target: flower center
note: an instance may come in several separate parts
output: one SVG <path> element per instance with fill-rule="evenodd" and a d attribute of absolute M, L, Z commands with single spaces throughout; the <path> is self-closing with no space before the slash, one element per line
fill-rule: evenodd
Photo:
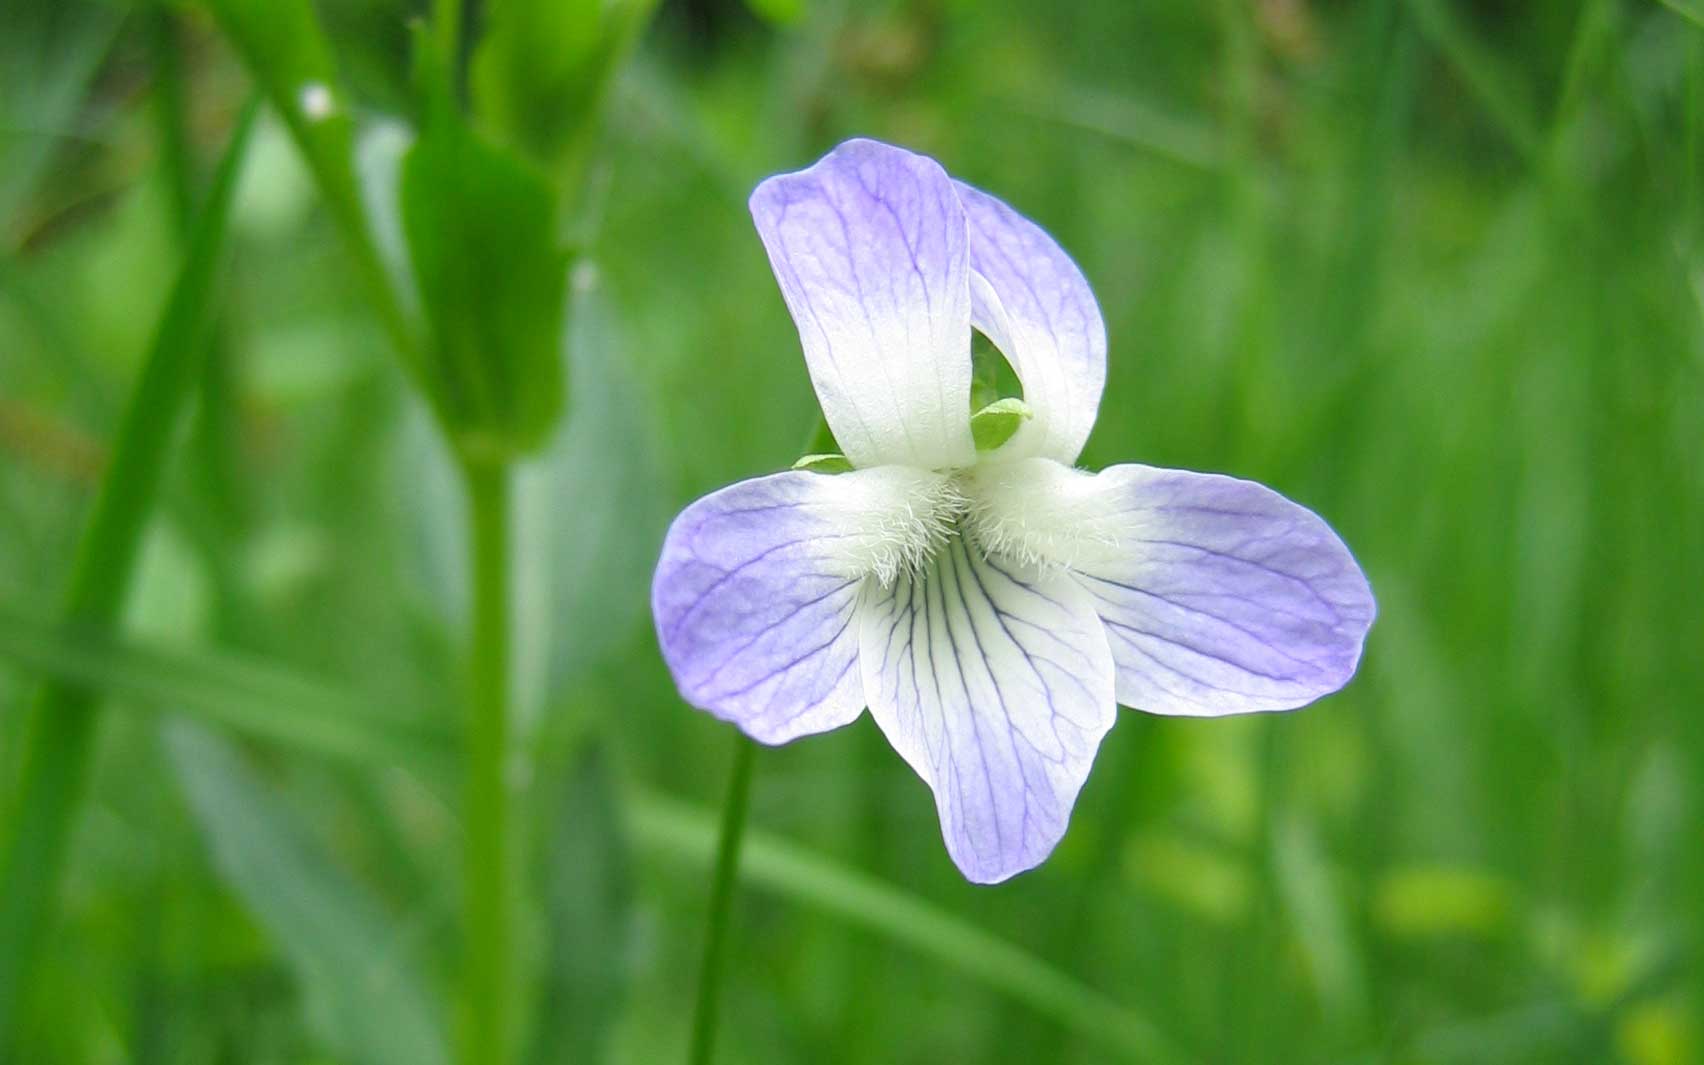
<path fill-rule="evenodd" d="M 846 483 L 857 485 L 857 499 L 843 535 L 843 556 L 849 574 L 873 575 L 886 587 L 903 575 L 915 575 L 925 570 L 938 551 L 956 534 L 969 505 L 957 475 L 888 465 L 841 476 Z"/>
<path fill-rule="evenodd" d="M 1029 567 L 1077 566 L 1117 550 L 1116 528 L 1109 527 L 1104 506 L 1096 504 L 1090 475 L 1044 458 L 986 462 L 942 473 L 896 466 L 880 467 L 840 475 L 844 484 L 856 486 L 844 500 L 849 512 L 836 537 L 848 575 L 873 575 L 886 587 L 902 576 L 925 576 L 942 550 L 957 537 L 986 557 L 992 555 Z"/>

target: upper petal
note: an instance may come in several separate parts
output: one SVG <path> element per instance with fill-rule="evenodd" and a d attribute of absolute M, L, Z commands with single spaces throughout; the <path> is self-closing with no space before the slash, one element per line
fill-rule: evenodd
<path fill-rule="evenodd" d="M 963 183 L 955 183 L 968 220 L 971 273 L 972 321 L 1006 356 L 1023 385 L 1024 398 L 1034 415 L 1004 449 L 1011 456 L 1041 455 L 1069 464 L 1077 458 L 1093 427 L 1105 381 L 1107 341 L 1103 318 L 1088 283 L 1073 261 L 1047 233 L 1000 200 Z"/>
<path fill-rule="evenodd" d="M 1049 573 L 991 558 L 955 537 L 919 577 L 904 576 L 886 587 L 871 581 L 861 611 L 861 669 L 872 714 L 894 747 L 933 790 L 948 851 L 968 880 L 992 884 L 1040 864 L 1063 836 L 1072 807 L 1101 741 L 1115 717 L 1113 663 L 1104 630 L 1086 593 L 1061 572 Z"/>
<path fill-rule="evenodd" d="M 749 205 L 784 297 L 799 329 L 809 371 L 827 420 L 845 454 L 860 468 L 891 462 L 935 470 L 965 464 L 975 456 L 968 421 L 971 372 L 969 273 L 965 216 L 951 180 L 934 160 L 872 140 L 851 140 L 839 146 L 810 168 L 766 179 L 755 189 Z"/>
<path fill-rule="evenodd" d="M 1225 476 L 1121 464 L 1094 476 L 1041 460 L 1029 460 L 983 476 L 979 512 L 988 536 L 1012 550 L 1068 566 L 1106 624 L 1117 668 L 1117 699 L 1128 706 L 1163 714 L 1206 716 L 1296 708 L 1344 686 L 1354 673 L 1376 608 L 1366 578 L 1343 542 L 1318 516 L 1262 485 Z"/>

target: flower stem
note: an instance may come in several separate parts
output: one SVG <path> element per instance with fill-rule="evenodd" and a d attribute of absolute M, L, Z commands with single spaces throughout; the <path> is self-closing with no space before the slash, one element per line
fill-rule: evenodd
<path fill-rule="evenodd" d="M 145 530 L 183 410 L 198 381 L 215 278 L 225 245 L 226 219 L 257 108 L 252 102 L 244 111 L 221 162 L 214 184 L 114 439 L 111 458 L 78 550 L 64 610 L 67 621 L 90 633 L 109 630 L 117 623 L 129 588 Z M 89 769 L 97 726 L 98 690 L 65 681 L 52 681 L 43 689 L 28 725 L 19 793 L 8 811 L 4 848 L 0 852 L 0 1064 L 17 1052 L 17 1028 L 31 987 L 30 975 L 47 928 Z"/>
<path fill-rule="evenodd" d="M 446 99 L 455 100 L 458 96 L 463 0 L 433 0 L 432 7 L 431 27 L 442 68 L 440 72 L 445 80 L 443 87 Z"/>
<path fill-rule="evenodd" d="M 510 650 L 510 470 L 506 461 L 469 459 L 464 466 L 468 495 L 473 601 L 464 798 L 464 983 L 462 1060 L 465 1065 L 507 1065 L 511 1052 L 515 993 L 512 949 L 518 886 L 515 841 L 511 825 L 515 802 L 516 773 L 511 772 L 512 749 L 509 680 Z"/>
<path fill-rule="evenodd" d="M 693 1065 L 708 1065 L 712 1061 L 730 912 L 747 815 L 755 745 L 743 736 L 736 739 L 734 762 L 721 825 L 693 1025 L 689 1062 Z"/>

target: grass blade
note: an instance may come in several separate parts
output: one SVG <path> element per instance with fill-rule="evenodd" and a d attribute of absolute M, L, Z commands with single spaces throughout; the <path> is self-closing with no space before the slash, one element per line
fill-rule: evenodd
<path fill-rule="evenodd" d="M 870 876 L 846 868 L 774 836 L 751 830 L 746 836 L 740 870 L 741 880 L 882 935 L 992 988 L 1059 1022 L 1084 1040 L 1098 1043 L 1134 1061 L 1169 1062 L 1186 1060 L 1150 1020 L 1084 985 L 1042 960 L 948 912 Z M 631 807 L 636 846 L 663 857 L 708 869 L 719 837 L 714 814 L 662 796 L 634 796 Z"/>
<path fill-rule="evenodd" d="M 417 969 L 388 915 L 370 893 L 341 869 L 228 743 L 199 728 L 179 721 L 166 733 L 170 754 L 188 801 L 209 842 L 215 867 L 269 934 L 296 974 L 307 1005 L 308 1021 L 330 1052 L 353 1065 L 443 1065 L 448 1059 L 445 1040 L 428 995 L 416 981 Z"/>
<path fill-rule="evenodd" d="M 610 1036 L 628 996 L 636 931 L 630 848 L 621 808 L 621 795 L 604 743 L 594 740 L 576 757 L 547 801 L 539 804 L 540 901 L 549 931 L 545 963 L 533 1000 L 533 1026 L 524 1061 L 531 1065 L 569 1065 L 607 1061 Z"/>
<path fill-rule="evenodd" d="M 1421 32 L 1455 69 L 1489 116 L 1526 160 L 1535 158 L 1541 143 L 1538 123 L 1493 56 L 1462 26 L 1459 16 L 1445 0 L 1407 0 L 1407 5 Z"/>
<path fill-rule="evenodd" d="M 26 241 L 31 225 L 22 217 L 25 204 L 62 140 L 75 130 L 77 115 L 124 19 L 116 5 L 55 3 L 50 0 L 11 0 L 0 9 L 0 247 L 9 249 Z"/>
<path fill-rule="evenodd" d="M 1660 4 L 1700 29 L 1704 29 L 1704 13 L 1700 13 L 1691 9 L 1679 0 L 1657 0 Z"/>
<path fill-rule="evenodd" d="M 361 194 L 355 162 L 354 125 L 337 78 L 332 51 L 311 0 L 211 0 L 209 5 L 224 34 L 232 41 L 292 135 L 349 250 L 367 295 L 404 364 L 418 378 L 422 371 L 419 338 L 375 242 Z"/>
<path fill-rule="evenodd" d="M 111 695 L 145 706 L 171 711 L 264 742 L 322 757 L 364 764 L 388 764 L 447 771 L 453 739 L 448 729 L 433 724 L 444 719 L 419 708 L 402 713 L 385 710 L 385 705 L 239 656 L 160 652 L 85 630 L 55 627 L 0 609 L 0 656 L 66 685 Z"/>
<path fill-rule="evenodd" d="M 67 617 L 97 632 L 114 625 L 129 588 L 142 537 L 180 416 L 198 380 L 217 267 L 222 257 L 231 202 L 257 108 L 251 102 L 233 134 L 121 422 L 108 468 L 82 541 L 68 594 Z M 60 871 L 93 746 L 97 692 L 57 679 L 44 689 L 30 724 L 20 793 L 9 814 L 4 852 L 0 854 L 0 1056 L 13 1050 L 16 1024 L 29 988 L 29 974 L 57 893 Z"/>

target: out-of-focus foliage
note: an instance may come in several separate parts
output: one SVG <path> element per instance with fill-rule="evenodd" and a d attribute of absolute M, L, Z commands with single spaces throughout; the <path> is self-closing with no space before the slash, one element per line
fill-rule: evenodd
<path fill-rule="evenodd" d="M 493 150 L 452 111 L 436 109 L 401 164 L 400 215 L 421 300 L 434 338 L 426 358 L 424 379 L 453 434 L 467 447 L 506 453 L 531 451 L 548 439 L 563 406 L 563 333 L 567 256 L 557 247 L 557 207 L 549 182 L 523 162 Z"/>
<path fill-rule="evenodd" d="M 928 795 L 868 722 L 760 755 L 753 794 L 753 879 L 738 898 L 722 1027 L 726 1061 L 1100 1062 L 1119 1044 L 1092 1031 L 1118 1012 L 1048 1009 L 1029 957 L 1152 1021 L 1191 1061 L 1685 1065 L 1704 1056 L 1704 28 L 1673 6 L 1635 0 L 665 2 L 606 89 L 544 46 L 585 19 L 639 19 L 631 5 L 476 4 L 465 35 L 468 101 L 475 126 L 497 150 L 522 151 L 564 198 L 563 230 L 580 253 L 560 363 L 515 384 L 543 390 L 567 366 L 566 414 L 521 479 L 517 689 L 540 757 L 528 804 L 535 861 L 524 1011 L 539 1060 L 677 1061 L 685 1047 L 714 821 L 659 804 L 659 795 L 707 807 L 722 795 L 727 728 L 681 704 L 659 662 L 647 620 L 649 566 L 669 515 L 698 493 L 797 460 L 818 419 L 796 338 L 743 204 L 761 177 L 807 164 L 846 135 L 884 137 L 929 153 L 1042 224 L 1073 254 L 1099 295 L 1110 333 L 1109 385 L 1085 466 L 1127 461 L 1227 471 L 1270 483 L 1328 518 L 1356 551 L 1381 602 L 1361 675 L 1341 694 L 1296 714 L 1224 722 L 1121 716 L 1082 795 L 1065 842 L 1044 868 L 991 891 L 964 884 L 945 858 Z M 23 711 L 44 669 L 120 692 L 105 727 L 63 894 L 62 918 L 27 1022 L 31 1062 L 368 1061 L 333 979 L 370 981 L 358 1020 L 399 1040 L 448 1019 L 418 1012 L 453 982 L 457 837 L 453 779 L 436 761 L 452 743 L 464 612 L 458 498 L 394 337 L 435 303 L 398 294 L 396 319 L 371 295 L 407 264 L 402 232 L 372 234 L 372 262 L 286 133 L 302 82 L 325 83 L 348 135 L 423 119 L 409 72 L 409 20 L 423 12 L 399 0 L 314 0 L 324 61 L 273 88 L 233 223 L 212 372 L 180 445 L 128 623 L 132 646 L 54 645 L 54 613 L 106 450 L 183 247 L 174 171 L 199 192 L 254 74 L 321 46 L 286 33 L 288 48 L 245 44 L 237 20 L 292 4 L 10 0 L 0 7 L 0 787 L 14 786 Z M 470 271 L 466 285 L 496 281 L 510 237 L 491 247 L 503 210 L 462 196 L 455 212 L 498 266 Z M 1017 973 L 954 964 L 962 924 L 1022 953 Z M 174 58 L 181 78 L 179 159 L 160 71 Z M 583 100 L 606 101 L 600 132 L 582 134 Z M 245 817 L 285 842 L 255 855 Z"/>

